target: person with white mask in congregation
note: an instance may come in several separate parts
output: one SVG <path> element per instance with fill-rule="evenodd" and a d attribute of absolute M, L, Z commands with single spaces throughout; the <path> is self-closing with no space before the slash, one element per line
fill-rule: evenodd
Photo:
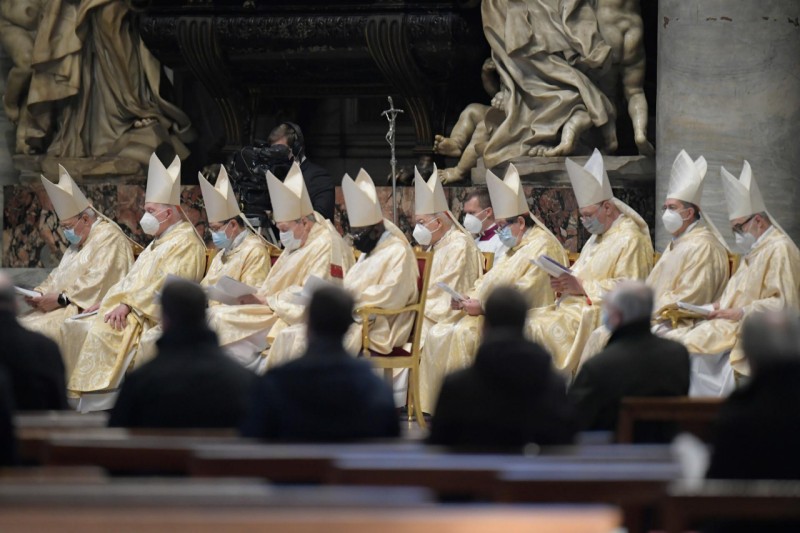
<path fill-rule="evenodd" d="M 508 248 L 505 259 L 476 281 L 473 287 L 465 294 L 465 301 L 451 300 L 452 307 L 460 312 L 458 321 L 436 324 L 429 328 L 424 341 L 420 365 L 421 405 L 423 411 L 432 415 L 441 385 L 448 374 L 471 366 L 477 353 L 481 339 L 485 311 L 484 304 L 491 293 L 498 287 L 510 286 L 522 293 L 531 308 L 546 305 L 554 300 L 554 294 L 546 272 L 533 264 L 531 260 L 546 254 L 565 265 L 568 260 L 567 252 L 555 236 L 530 210 L 517 169 L 511 163 L 503 180 L 487 170 L 486 180 L 495 214 L 498 220 L 500 238 Z"/>
<path fill-rule="evenodd" d="M 217 250 L 200 285 L 205 288 L 213 287 L 225 277 L 229 278 L 253 287 L 260 287 L 270 270 L 271 263 L 270 248 L 278 249 L 253 228 L 241 212 L 225 167 L 221 166 L 214 186 L 198 172 L 198 178 L 203 196 L 206 213 L 213 244 Z M 163 333 L 161 324 L 148 330 L 142 337 L 137 356 L 137 366 L 151 360 L 157 353 L 156 343 Z M 211 298 L 216 293 L 212 291 L 209 296 L 208 304 L 210 308 L 225 304 Z"/>
<path fill-rule="evenodd" d="M 108 290 L 127 274 L 134 260 L 133 249 L 139 246 L 125 236 L 117 224 L 103 216 L 92 206 L 64 167 L 59 164 L 59 180 L 57 185 L 41 175 L 42 183 L 57 215 L 65 237 L 70 244 L 56 268 L 51 271 L 47 278 L 33 289 L 39 296 L 24 298 L 31 310 L 18 319 L 23 327 L 41 333 L 55 341 L 63 351 L 61 329 L 65 320 L 80 313 L 102 299 Z M 73 368 L 75 361 L 66 359 L 65 364 L 67 378 Z"/>
<path fill-rule="evenodd" d="M 344 241 L 331 222 L 315 211 L 299 163 L 293 162 L 283 182 L 268 171 L 266 179 L 273 209 L 272 217 L 279 231 L 279 236 L 284 249 L 254 294 L 241 297 L 236 305 L 213 305 L 209 310 L 209 323 L 218 336 L 220 345 L 227 354 L 245 366 L 259 373 L 267 369 L 270 363 L 265 350 L 282 329 L 304 322 L 305 305 L 297 299 L 307 280 L 312 276 L 339 286 L 354 260 L 352 250 Z"/>
<path fill-rule="evenodd" d="M 427 183 L 415 167 L 415 215 L 416 223 L 413 233 L 414 240 L 424 249 L 433 252 L 433 256 L 426 299 L 423 325 L 421 337 L 423 343 L 428 329 L 434 324 L 455 322 L 461 315 L 460 311 L 451 307 L 451 295 L 436 284 L 443 283 L 462 295 L 470 290 L 476 281 L 483 273 L 483 256 L 468 232 L 458 223 L 449 209 L 443 188 L 440 182 L 438 173 L 434 164 L 434 171 Z"/>
<path fill-rule="evenodd" d="M 494 264 L 500 263 L 507 248 L 500 239 L 489 192 L 487 188 L 480 188 L 471 192 L 463 203 L 462 210 L 464 212 L 463 227 L 474 236 L 475 242 L 481 252 L 489 252 L 494 254 Z"/>
<path fill-rule="evenodd" d="M 552 355 L 554 367 L 565 374 L 569 380 L 577 368 L 585 345 L 592 332 L 601 325 L 601 312 L 604 295 L 625 279 L 645 280 L 653 265 L 653 248 L 647 223 L 628 205 L 614 197 L 601 154 L 596 148 L 584 167 L 567 158 L 566 167 L 577 201 L 582 224 L 592 235 L 582 248 L 579 258 L 571 268 L 572 273 L 550 278 L 551 288 L 561 296 L 546 306 L 530 311 L 526 324 L 526 331 L 530 339 L 542 345 Z"/>
<path fill-rule="evenodd" d="M 680 328 L 668 332 L 666 336 L 683 343 L 691 354 L 692 364 L 690 396 L 701 397 L 724 397 L 735 388 L 737 378 L 749 376 L 750 370 L 740 342 L 741 325 L 746 317 L 757 312 L 788 310 L 800 310 L 800 250 L 768 212 L 749 163 L 745 161 L 738 179 L 721 166 L 721 177 L 731 228 L 734 233 L 737 247 L 742 255 L 739 267 L 728 282 L 720 298 L 712 303 L 713 309 L 704 320 L 692 327 Z"/>
<path fill-rule="evenodd" d="M 693 161 L 685 150 L 681 150 L 672 166 L 668 188 L 662 208 L 662 225 L 673 236 L 647 278 L 646 284 L 654 290 L 654 318 L 657 322 L 656 332 L 661 333 L 673 327 L 670 321 L 658 320 L 662 310 L 669 306 L 676 306 L 678 301 L 699 306 L 719 299 L 729 276 L 729 266 L 727 244 L 714 224 L 704 213 L 700 205 L 707 166 L 706 160 L 702 156 Z M 593 332 L 583 351 L 581 364 L 602 350 L 610 336 L 609 330 L 602 326 Z M 677 327 L 684 327 L 694 324 L 691 318 L 683 318 Z"/>
<path fill-rule="evenodd" d="M 176 156 L 167 169 L 154 152 L 150 159 L 144 205 L 145 212 L 140 221 L 142 231 L 154 238 L 139 256 L 127 275 L 110 289 L 101 302 L 92 307 L 99 311 L 96 316 L 67 320 L 63 327 L 65 349 L 77 362 L 67 385 L 68 395 L 82 399 L 79 408 L 86 410 L 107 409 L 112 406 L 125 372 L 136 364 L 136 354 L 141 336 L 160 321 L 159 291 L 169 275 L 197 282 L 203 278 L 206 262 L 206 249 L 203 240 L 180 206 L 180 159 Z"/>

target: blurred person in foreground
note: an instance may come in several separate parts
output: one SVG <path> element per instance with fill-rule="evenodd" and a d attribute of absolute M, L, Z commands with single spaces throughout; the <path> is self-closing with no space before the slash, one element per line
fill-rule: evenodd
<path fill-rule="evenodd" d="M 54 341 L 42 334 L 25 329 L 16 318 L 17 304 L 14 286 L 10 278 L 4 273 L 0 272 L 0 345 L 0 371 L 4 371 L 9 383 L 10 395 L 15 409 L 20 411 L 39 410 L 58 410 L 67 409 L 65 367 L 57 345 Z"/>
<path fill-rule="evenodd" d="M 269 370 L 257 381 L 248 413 L 241 429 L 243 436 L 275 440 L 306 441 L 338 441 L 392 437 L 399 436 L 399 427 L 391 388 L 380 379 L 366 360 L 355 358 L 344 349 L 343 339 L 353 320 L 354 299 L 346 292 L 336 287 L 325 287 L 314 292 L 306 313 L 308 343 L 306 351 L 299 358 Z"/>
<path fill-rule="evenodd" d="M 158 352 L 154 359 L 128 374 L 110 416 L 109 425 L 120 427 L 177 428 L 207 428 L 238 427 L 244 415 L 254 377 L 252 373 L 225 355 L 219 347 L 215 333 L 207 327 L 205 311 L 207 303 L 205 293 L 199 285 L 184 280 L 166 282 L 161 297 L 163 334 L 157 342 Z"/>
<path fill-rule="evenodd" d="M 585 363 L 581 368 L 569 392 L 569 397 L 575 407 L 580 430 L 616 430 L 619 409 L 622 398 L 634 396 L 686 396 L 689 390 L 690 362 L 688 351 L 679 343 L 658 337 L 651 332 L 651 319 L 654 297 L 653 291 L 643 281 L 622 281 L 608 294 L 603 304 L 603 323 L 612 333 L 606 348 Z M 643 427 L 636 436 L 637 440 L 656 441 L 670 440 L 672 433 L 671 428 L 660 426 Z"/>
<path fill-rule="evenodd" d="M 430 438 L 430 443 L 467 448 L 498 448 L 521 447 L 528 443 L 544 445 L 568 444 L 572 441 L 574 434 L 572 414 L 566 401 L 565 382 L 552 369 L 550 356 L 538 345 L 525 339 L 523 334 L 528 305 L 524 296 L 512 287 L 500 287 L 492 292 L 486 302 L 482 342 L 472 366 L 449 375 L 445 378 L 436 406 Z"/>

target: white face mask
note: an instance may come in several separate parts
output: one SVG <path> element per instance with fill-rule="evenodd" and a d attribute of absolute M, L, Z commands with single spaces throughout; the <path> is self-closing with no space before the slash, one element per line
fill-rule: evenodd
<path fill-rule="evenodd" d="M 669 233 L 674 234 L 680 229 L 684 222 L 683 218 L 681 217 L 680 210 L 670 210 L 668 209 L 663 212 L 662 217 L 662 222 L 665 228 Z"/>
<path fill-rule="evenodd" d="M 161 223 L 156 216 L 149 212 L 145 212 L 139 222 L 142 229 L 144 233 L 148 235 L 153 236 L 157 233 L 160 227 Z"/>
<path fill-rule="evenodd" d="M 301 240 L 295 237 L 293 232 L 294 231 L 290 230 L 285 232 L 281 231 L 279 234 L 279 238 L 286 251 L 292 251 L 300 247 L 301 243 Z"/>
<path fill-rule="evenodd" d="M 432 232 L 423 225 L 418 223 L 415 227 L 412 234 L 415 241 L 419 244 L 423 246 L 429 246 L 432 240 Z"/>
<path fill-rule="evenodd" d="M 487 208 L 474 215 L 470 213 L 465 215 L 463 223 L 464 228 L 472 234 L 477 235 L 481 233 L 483 229 L 483 223 L 487 217 L 481 219 L 477 216 L 485 212 L 488 208 Z"/>
<path fill-rule="evenodd" d="M 586 218 L 581 217 L 581 221 L 584 226 L 589 233 L 597 235 L 598 234 L 602 234 L 605 230 L 604 225 L 597 219 L 596 214 Z"/>
<path fill-rule="evenodd" d="M 740 251 L 743 255 L 747 255 L 751 250 L 755 243 L 757 239 L 753 235 L 749 233 L 735 233 L 735 242 L 736 246 Z"/>

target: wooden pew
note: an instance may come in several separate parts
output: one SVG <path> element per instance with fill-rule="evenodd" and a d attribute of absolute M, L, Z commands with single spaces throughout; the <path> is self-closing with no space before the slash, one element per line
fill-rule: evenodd
<path fill-rule="evenodd" d="M 385 443 L 321 444 L 239 444 L 235 445 L 211 444 L 195 446 L 189 462 L 188 471 L 190 475 L 202 477 L 262 477 L 278 483 L 324 483 L 330 480 L 332 466 L 337 458 L 348 455 L 368 452 L 390 456 L 421 452 L 424 448 L 423 444 L 412 442 L 387 442 Z"/>
<path fill-rule="evenodd" d="M 222 443 L 230 444 L 247 441 L 238 437 L 233 430 L 211 430 L 207 429 L 189 430 L 132 430 L 113 428 L 107 428 L 92 435 L 60 434 L 51 435 L 44 444 L 41 459 L 44 465 L 93 465 L 102 467 L 115 473 L 184 474 L 188 471 L 188 464 L 194 446 L 201 444 Z"/>
<path fill-rule="evenodd" d="M 441 507 L 433 508 L 411 503 L 389 507 L 372 503 L 359 505 L 315 505 L 314 492 L 323 487 L 292 489 L 283 488 L 287 495 L 255 499 L 251 503 L 226 506 L 217 504 L 203 505 L 175 505 L 170 502 L 171 493 L 149 505 L 85 505 L 80 507 L 48 506 L 45 513 L 41 506 L 16 506 L 0 512 L 0 529 L 5 533 L 24 533 L 62 529 L 67 525 L 73 530 L 83 533 L 104 533 L 114 531 L 145 533 L 169 531 L 173 533 L 217 533 L 224 531 L 243 533 L 261 533 L 265 531 L 278 531 L 282 533 L 373 533 L 377 531 L 384 533 L 441 533 L 446 530 L 462 533 L 579 533 L 608 533 L 619 526 L 619 512 L 611 508 L 591 506 L 549 507 L 534 506 L 516 507 Z M 383 489 L 386 499 L 397 500 L 396 491 Z M 375 494 L 375 489 L 358 489 Z M 335 491 L 342 498 L 341 487 Z M 307 502 L 298 509 L 297 502 Z"/>
<path fill-rule="evenodd" d="M 62 434 L 67 433 L 86 434 L 105 429 L 107 424 L 108 415 L 104 413 L 81 414 L 73 411 L 41 411 L 37 412 L 20 412 L 14 416 L 15 433 L 18 443 L 18 452 L 22 463 L 34 463 L 38 461 L 42 453 L 44 444 L 50 436 L 56 433 Z"/>
<path fill-rule="evenodd" d="M 669 487 L 668 495 L 663 505 L 664 525 L 667 533 L 681 533 L 714 521 L 739 521 L 758 522 L 791 521 L 800 524 L 800 481 L 761 481 L 745 480 L 739 481 L 717 480 L 708 480 L 695 487 L 685 482 L 678 482 Z"/>
<path fill-rule="evenodd" d="M 724 400 L 720 398 L 659 397 L 629 397 L 622 399 L 620 407 L 617 430 L 617 442 L 622 443 L 631 443 L 634 439 L 634 431 L 636 423 L 645 421 L 656 422 L 674 422 L 681 430 L 690 432 L 707 441 L 711 435 L 712 426 L 718 415 L 719 410 Z"/>
<path fill-rule="evenodd" d="M 45 484 L 70 483 L 104 483 L 110 479 L 104 469 L 92 466 L 66 467 L 10 467 L 0 468 L 0 484 L 18 484 L 22 483 Z"/>

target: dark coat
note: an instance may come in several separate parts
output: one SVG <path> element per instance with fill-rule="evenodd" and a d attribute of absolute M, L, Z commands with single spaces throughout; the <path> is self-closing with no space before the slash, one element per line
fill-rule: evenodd
<path fill-rule="evenodd" d="M 394 404 L 391 387 L 378 376 L 367 361 L 355 358 L 346 352 L 338 339 L 312 339 L 304 355 L 298 359 L 272 369 L 258 379 L 242 431 L 243 436 L 277 440 L 304 441 L 341 441 L 393 437 L 399 436 L 398 416 Z"/>
<path fill-rule="evenodd" d="M 301 172 L 303 173 L 304 181 L 314 210 L 319 213 L 327 219 L 332 221 L 334 216 L 335 194 L 335 188 L 332 180 L 327 170 L 322 167 L 311 162 L 306 158 L 300 165 Z"/>
<path fill-rule="evenodd" d="M 12 313 L 7 311 L 0 311 L 0 367 L 4 368 L 11 383 L 15 408 L 20 411 L 37 410 L 58 410 L 67 409 L 65 367 L 59 349 L 55 342 L 41 334 L 23 328 Z"/>
<path fill-rule="evenodd" d="M 569 396 L 576 409 L 580 430 L 616 430 L 621 399 L 625 397 L 670 396 L 686 396 L 689 390 L 690 360 L 688 352 L 682 344 L 655 336 L 651 333 L 649 320 L 621 326 L 611 336 L 605 349 L 585 363 L 579 372 L 569 392 Z M 653 440 L 646 436 L 644 440 Z M 661 440 L 658 435 L 654 440 Z"/>
<path fill-rule="evenodd" d="M 0 466 L 16 465 L 16 442 L 14 433 L 13 416 L 13 402 L 11 384 L 6 372 L 1 366 L 0 369 Z"/>
<path fill-rule="evenodd" d="M 800 377 L 800 363 L 781 363 L 759 369 L 750 381 L 732 393 L 721 408 L 715 429 L 713 454 L 707 477 L 727 479 L 785 479 L 800 480 Z"/>
<path fill-rule="evenodd" d="M 480 347 L 473 366 L 449 375 L 445 379 L 436 405 L 430 438 L 430 443 L 467 448 L 495 448 L 520 447 L 531 442 L 543 445 L 565 444 L 572 441 L 575 430 L 563 380 L 552 371 L 551 356 L 538 345 L 513 334 L 506 335 L 497 332 L 489 334 Z"/>
<path fill-rule="evenodd" d="M 176 428 L 211 428 L 238 427 L 244 414 L 255 375 L 221 352 L 215 335 L 211 330 L 203 329 L 198 331 L 179 332 L 167 331 L 158 342 L 158 354 L 154 359 L 126 376 L 117 401 L 111 413 L 108 425 L 120 427 Z"/>

